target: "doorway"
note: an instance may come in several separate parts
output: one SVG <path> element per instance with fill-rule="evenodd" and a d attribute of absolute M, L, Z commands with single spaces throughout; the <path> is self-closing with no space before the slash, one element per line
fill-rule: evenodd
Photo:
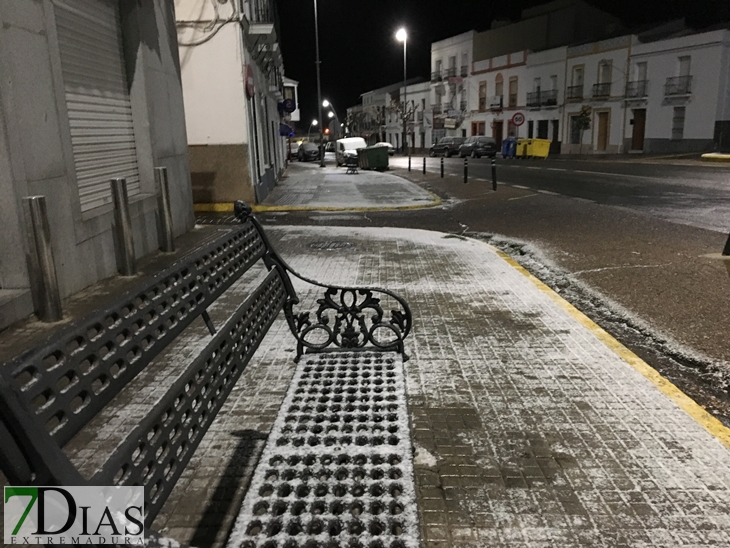
<path fill-rule="evenodd" d="M 646 119 L 646 109 L 634 109 L 633 112 L 634 117 L 633 118 L 632 140 L 631 151 L 643 151 L 644 147 L 644 142 Z"/>
<path fill-rule="evenodd" d="M 606 151 L 608 143 L 609 137 L 609 112 L 599 112 L 597 114 L 598 122 L 597 151 Z"/>
<path fill-rule="evenodd" d="M 493 137 L 495 140 L 497 145 L 497 149 L 501 151 L 501 147 L 503 139 L 503 121 L 493 121 Z"/>

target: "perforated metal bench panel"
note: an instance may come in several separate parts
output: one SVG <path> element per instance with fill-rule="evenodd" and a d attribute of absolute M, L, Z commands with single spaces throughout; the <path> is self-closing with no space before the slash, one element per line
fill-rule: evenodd
<path fill-rule="evenodd" d="M 307 355 L 298 366 L 255 473 L 227 548 L 305 548 L 346 546 L 350 548 L 414 548 L 419 545 L 411 443 L 406 404 L 402 357 L 394 353 L 360 352 L 330 352 L 316 355 Z"/>

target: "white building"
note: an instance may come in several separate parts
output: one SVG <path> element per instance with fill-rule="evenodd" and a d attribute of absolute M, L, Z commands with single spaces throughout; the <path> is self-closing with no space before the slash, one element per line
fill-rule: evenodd
<path fill-rule="evenodd" d="M 408 145 L 410 152 L 424 151 L 431 146 L 432 116 L 430 101 L 431 91 L 430 81 L 407 85 L 405 97 L 407 104 L 406 110 L 408 119 L 407 123 Z M 385 128 L 386 140 L 392 144 L 398 150 L 402 150 L 403 142 L 403 125 L 401 96 L 403 97 L 404 87 L 402 86 L 388 94 L 388 105 L 385 116 L 386 123 Z"/>
<path fill-rule="evenodd" d="M 473 57 L 473 50 L 475 31 L 471 31 L 431 44 L 431 99 L 433 122 L 433 128 L 431 134 L 432 143 L 444 136 L 467 136 L 467 129 L 468 93 L 469 89 L 468 78 Z"/>
<path fill-rule="evenodd" d="M 642 43 L 640 37 L 633 37 L 631 47 L 630 81 L 626 89 L 626 106 L 628 110 L 624 130 L 624 149 L 630 151 L 665 153 L 719 149 L 730 150 L 730 30 L 718 30 L 709 32 Z"/>
<path fill-rule="evenodd" d="M 198 209 L 203 209 L 212 204 L 229 204 L 239 199 L 254 203 L 263 200 L 275 185 L 284 168 L 286 159 L 286 139 L 280 135 L 280 103 L 283 99 L 283 62 L 278 42 L 274 0 L 246 0 L 222 3 L 205 0 L 175 0 L 178 34 L 194 200 Z"/>

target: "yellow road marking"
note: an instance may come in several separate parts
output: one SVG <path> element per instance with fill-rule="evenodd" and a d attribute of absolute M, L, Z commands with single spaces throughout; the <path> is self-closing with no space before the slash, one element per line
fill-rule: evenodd
<path fill-rule="evenodd" d="M 730 430 L 672 383 L 586 316 L 522 266 L 503 252 L 496 250 L 499 256 L 531 281 L 535 286 L 546 294 L 564 310 L 585 327 L 614 352 L 657 387 L 664 394 L 724 445 L 730 449 Z"/>

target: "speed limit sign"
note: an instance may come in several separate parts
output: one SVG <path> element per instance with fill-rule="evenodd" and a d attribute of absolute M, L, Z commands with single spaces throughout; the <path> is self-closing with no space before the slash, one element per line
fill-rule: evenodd
<path fill-rule="evenodd" d="M 523 125 L 525 121 L 525 117 L 523 113 L 519 112 L 518 112 L 513 115 L 513 116 L 511 120 L 512 124 L 516 126 L 520 126 Z"/>

